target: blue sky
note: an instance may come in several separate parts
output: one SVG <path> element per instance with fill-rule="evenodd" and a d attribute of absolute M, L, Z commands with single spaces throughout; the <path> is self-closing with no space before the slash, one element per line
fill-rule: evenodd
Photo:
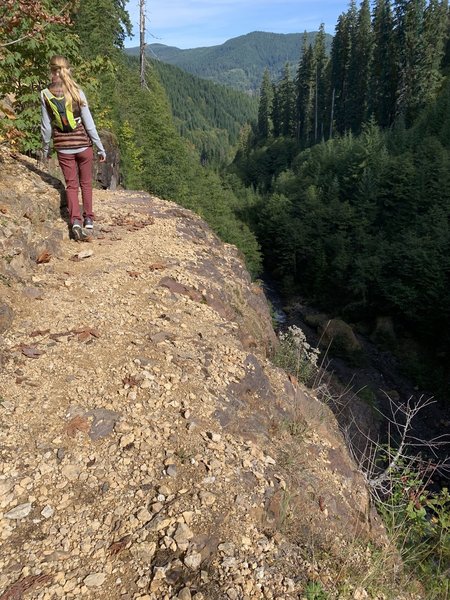
<path fill-rule="evenodd" d="M 317 30 L 321 22 L 325 23 L 326 31 L 333 34 L 338 15 L 348 8 L 348 0 L 161 0 L 147 0 L 147 43 L 160 43 L 181 48 L 190 48 L 222 44 L 228 39 L 254 31 L 263 31 L 279 33 L 294 33 Z M 135 37 L 126 41 L 126 47 L 138 45 L 138 0 L 129 0 L 127 7 L 133 22 Z"/>

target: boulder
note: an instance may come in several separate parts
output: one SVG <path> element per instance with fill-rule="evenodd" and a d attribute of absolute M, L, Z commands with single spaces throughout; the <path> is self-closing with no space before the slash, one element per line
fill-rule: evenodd
<path fill-rule="evenodd" d="M 99 162 L 97 154 L 95 152 L 94 176 L 94 180 L 98 182 L 102 188 L 106 189 L 115 190 L 119 182 L 120 173 L 119 172 L 120 154 L 117 140 L 111 132 L 102 129 L 99 134 L 105 148 L 107 156 L 106 161 L 103 163 Z"/>
<path fill-rule="evenodd" d="M 330 321 L 324 322 L 319 326 L 318 330 L 321 337 L 320 343 L 322 347 L 327 347 L 331 345 L 332 349 L 335 353 L 342 354 L 346 356 L 351 356 L 360 353 L 362 350 L 361 344 L 357 339 L 351 327 L 341 319 L 331 319 Z"/>
<path fill-rule="evenodd" d="M 382 345 L 393 346 L 396 342 L 396 336 L 395 332 L 394 325 L 392 318 L 387 316 L 382 316 L 377 318 L 374 329 L 372 333 L 371 338 L 374 342 Z"/>

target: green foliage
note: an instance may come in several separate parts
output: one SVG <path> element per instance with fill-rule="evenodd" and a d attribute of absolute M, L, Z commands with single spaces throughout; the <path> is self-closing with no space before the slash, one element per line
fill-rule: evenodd
<path fill-rule="evenodd" d="M 450 560 L 450 495 L 448 489 L 444 487 L 438 494 L 427 491 L 424 477 L 413 467 L 400 463 L 395 472 L 391 472 L 391 486 L 389 498 L 384 501 L 379 501 L 377 508 L 383 519 L 389 535 L 398 548 L 406 568 L 425 585 L 429 600 L 439 600 L 447 597 L 450 590 L 450 577 L 448 571 Z M 389 461 L 390 451 L 384 460 Z"/>
<path fill-rule="evenodd" d="M 295 141 L 282 138 L 267 141 L 238 156 L 232 169 L 245 183 L 268 195 L 258 202 L 253 224 L 264 253 L 266 265 L 290 294 L 300 289 L 302 294 L 331 312 L 344 315 L 346 320 L 371 322 L 381 315 L 391 316 L 399 331 L 407 331 L 419 341 L 427 359 L 424 364 L 434 364 L 434 370 L 426 382 L 436 390 L 445 389 L 445 373 L 449 363 L 450 301 L 449 257 L 450 239 L 448 216 L 450 209 L 450 80 L 447 80 L 437 100 L 421 114 L 415 126 L 408 130 L 397 128 L 390 132 L 383 132 L 372 122 L 365 126 L 361 136 L 346 135 L 299 152 Z"/>
<path fill-rule="evenodd" d="M 271 114 L 273 95 L 273 90 L 268 69 L 265 69 L 260 91 L 258 117 L 257 129 L 259 138 L 264 139 L 268 138 L 271 130 L 270 114 Z"/>
<path fill-rule="evenodd" d="M 285 68 L 278 83 L 274 86 L 272 108 L 272 129 L 264 125 L 256 142 L 260 146 L 272 136 L 294 136 L 302 148 L 350 131 L 358 134 L 371 119 L 382 128 L 403 122 L 409 127 L 423 108 L 436 100 L 442 80 L 441 65 L 446 51 L 449 32 L 448 23 L 448 0 L 425 0 L 395 3 L 395 19 L 389 0 L 376 0 L 372 18 L 370 0 L 362 0 L 358 10 L 355 0 L 350 3 L 348 10 L 339 17 L 329 56 L 326 33 L 322 24 L 313 42 L 306 35 L 303 41 L 295 85 L 290 81 Z M 261 94 L 260 112 L 264 115 L 267 94 Z"/>
<path fill-rule="evenodd" d="M 309 582 L 306 587 L 304 591 L 305 596 L 307 600 L 328 600 L 329 596 L 324 590 L 322 586 L 319 582 Z"/>
<path fill-rule="evenodd" d="M 72 9 L 72 18 L 81 42 L 80 49 L 83 56 L 89 59 L 96 55 L 111 58 L 117 58 L 119 49 L 123 48 L 124 39 L 131 34 L 131 25 L 130 18 L 125 8 L 127 0 L 79 0 Z"/>
<path fill-rule="evenodd" d="M 27 11 L 17 2 L 6 2 L 0 9 L 0 21 L 2 25 L 0 32 L 0 99 L 9 94 L 14 97 L 14 107 L 16 118 L 13 123 L 1 123 L 0 127 L 7 129 L 14 126 L 22 151 L 34 150 L 39 144 L 40 138 L 39 124 L 40 115 L 36 108 L 39 104 L 39 91 L 47 84 L 49 59 L 54 54 L 65 54 L 70 59 L 76 58 L 78 48 L 78 38 L 68 27 L 65 15 L 67 4 L 62 1 L 41 0 L 29 6 Z M 37 12 L 31 11 L 35 6 Z"/>

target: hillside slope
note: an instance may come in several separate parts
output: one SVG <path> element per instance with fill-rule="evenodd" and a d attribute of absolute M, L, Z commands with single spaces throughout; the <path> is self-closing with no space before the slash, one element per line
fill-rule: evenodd
<path fill-rule="evenodd" d="M 248 123 L 257 120 L 258 106 L 257 99 L 235 90 L 191 74 L 173 65 L 157 60 L 151 60 L 151 64 L 157 73 L 169 99 L 175 124 L 180 134 L 194 144 L 202 159 L 203 164 L 208 163 L 218 165 L 229 164 L 234 156 L 242 127 Z"/>
<path fill-rule="evenodd" d="M 260 86 L 264 69 L 268 68 L 272 76 L 276 80 L 280 77 L 286 61 L 297 67 L 300 58 L 303 41 L 303 33 L 281 34 L 262 32 L 253 32 L 248 34 L 231 39 L 220 45 L 216 46 L 187 49 L 181 49 L 161 44 L 149 44 L 148 49 L 149 56 L 177 66 L 190 73 L 249 93 L 256 93 Z M 139 48 L 126 48 L 126 53 L 130 55 L 139 55 Z M 307 37 L 308 43 L 313 43 L 317 32 L 308 32 Z M 326 34 L 327 50 L 331 45 L 332 35 Z"/>
<path fill-rule="evenodd" d="M 309 582 L 321 581 L 333 598 L 370 598 L 364 587 L 373 561 L 367 543 L 386 545 L 384 533 L 371 509 L 367 489 L 349 457 L 331 412 L 272 365 L 266 356 L 276 342 L 264 296 L 250 280 L 234 247 L 223 244 L 196 215 L 172 203 L 138 192 L 96 192 L 97 233 L 90 245 L 70 241 L 57 211 L 59 194 L 29 160 L 2 156 L 0 167 L 1 218 L 0 395 L 2 459 L 0 463 L 0 599 L 12 600 L 33 589 L 38 599 L 74 598 L 159 600 L 301 598 Z M 55 211 L 47 215 L 48 231 L 40 230 L 41 217 L 37 212 L 29 247 L 15 243 L 31 224 L 17 200 L 39 188 Z M 376 582 L 382 578 L 399 568 L 386 563 Z M 58 233 L 44 256 L 50 229 Z M 13 247 L 20 262 L 10 259 Z"/>

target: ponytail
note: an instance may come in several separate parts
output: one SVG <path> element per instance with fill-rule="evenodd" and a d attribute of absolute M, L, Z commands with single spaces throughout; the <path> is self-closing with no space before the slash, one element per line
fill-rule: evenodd
<path fill-rule="evenodd" d="M 85 101 L 82 100 L 79 87 L 72 77 L 69 62 L 64 56 L 56 55 L 51 58 L 50 67 L 52 74 L 57 76 L 61 79 L 63 92 L 66 100 L 71 100 L 77 103 L 81 106 L 86 105 Z"/>

